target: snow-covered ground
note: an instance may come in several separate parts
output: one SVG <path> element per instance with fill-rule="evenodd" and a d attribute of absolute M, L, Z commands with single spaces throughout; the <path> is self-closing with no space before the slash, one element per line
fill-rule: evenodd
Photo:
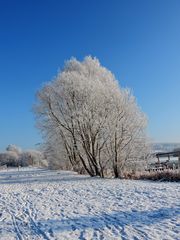
<path fill-rule="evenodd" d="M 57 239 L 61 240 L 66 239 L 70 240 L 81 239 L 130 239 L 151 239 L 155 240 L 162 239 L 180 239 L 180 183 L 168 183 L 107 179 L 91 178 L 87 176 L 80 176 L 71 172 L 62 172 L 31 168 L 18 171 L 13 170 L 9 171 L 0 171 L 0 240 L 23 239 L 34 240 L 43 239 Z"/>

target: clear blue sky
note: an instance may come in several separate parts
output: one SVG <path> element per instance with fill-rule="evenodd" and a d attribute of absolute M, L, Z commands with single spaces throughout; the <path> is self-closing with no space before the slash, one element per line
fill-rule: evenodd
<path fill-rule="evenodd" d="M 10 143 L 16 144 L 24 148 L 33 148 L 37 142 L 41 142 L 41 138 L 35 126 L 34 116 L 31 111 L 32 106 L 35 101 L 35 93 L 43 83 L 51 79 L 63 65 L 64 61 L 75 55 L 81 61 L 85 55 L 97 56 L 100 62 L 114 73 L 122 86 L 131 88 L 142 110 L 148 115 L 150 136 L 157 142 L 180 142 L 180 112 L 179 108 L 180 100 L 180 0 L 174 0 L 80 0 L 34 0 L 28 1 L 0 0 L 0 7 L 0 124 L 0 151 Z"/>

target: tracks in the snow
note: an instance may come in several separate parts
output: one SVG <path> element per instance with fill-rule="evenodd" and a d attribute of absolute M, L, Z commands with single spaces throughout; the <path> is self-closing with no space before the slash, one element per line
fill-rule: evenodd
<path fill-rule="evenodd" d="M 4 198 L 0 198 L 0 204 L 1 210 L 6 216 L 4 220 L 5 225 L 7 216 L 9 220 L 8 225 L 11 225 L 11 232 L 13 232 L 17 240 L 29 240 L 30 235 L 32 240 L 50 240 L 50 236 L 49 238 L 46 233 L 42 230 L 41 229 L 37 222 L 35 218 L 37 217 L 36 209 L 33 205 L 32 201 L 29 200 L 30 196 L 23 194 L 19 194 L 9 193 L 8 198 L 8 203 Z M 38 195 L 45 189 L 43 188 L 36 194 Z M 36 197 L 33 196 L 34 201 Z"/>

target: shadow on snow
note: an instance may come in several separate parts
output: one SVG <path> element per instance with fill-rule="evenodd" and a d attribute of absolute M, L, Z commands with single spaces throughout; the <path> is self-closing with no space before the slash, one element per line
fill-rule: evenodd
<path fill-rule="evenodd" d="M 0 184 L 25 184 L 38 183 L 42 183 L 49 182 L 47 183 L 54 182 L 67 182 L 83 180 L 89 179 L 88 180 L 93 179 L 95 178 L 90 178 L 89 176 L 81 175 L 79 175 L 73 172 L 69 171 L 61 171 L 61 172 L 53 170 L 39 169 L 35 171 L 36 170 L 22 170 L 22 169 L 19 171 L 14 171 L 16 170 L 10 171 L 6 171 L 0 172 Z"/>
<path fill-rule="evenodd" d="M 163 208 L 150 211 L 143 211 L 121 212 L 114 212 L 109 214 L 105 213 L 98 215 L 81 216 L 81 217 L 56 220 L 47 220 L 38 222 L 39 227 L 42 229 L 44 228 L 45 231 L 59 232 L 66 231 L 85 230 L 89 228 L 96 230 L 100 230 L 106 228 L 104 227 L 110 228 L 114 227 L 122 229 L 127 225 L 131 225 L 135 228 L 140 228 L 140 229 L 144 226 L 153 225 L 166 220 L 171 219 L 180 215 L 180 207 L 178 208 Z"/>

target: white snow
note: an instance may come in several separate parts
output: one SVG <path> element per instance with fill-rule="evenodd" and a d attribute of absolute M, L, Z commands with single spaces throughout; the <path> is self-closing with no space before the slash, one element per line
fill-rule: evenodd
<path fill-rule="evenodd" d="M 87 176 L 80 176 L 72 172 L 59 171 L 51 171 L 49 170 L 28 168 L 26 169 L 8 171 L 4 170 L 0 171 L 0 240 L 6 240 L 17 239 L 21 240 L 56 239 L 68 239 L 72 240 L 81 239 L 125 239 L 133 240 L 142 239 L 162 239 L 180 239 L 180 183 L 168 183 L 144 181 L 139 181 L 108 179 L 91 178 Z"/>

